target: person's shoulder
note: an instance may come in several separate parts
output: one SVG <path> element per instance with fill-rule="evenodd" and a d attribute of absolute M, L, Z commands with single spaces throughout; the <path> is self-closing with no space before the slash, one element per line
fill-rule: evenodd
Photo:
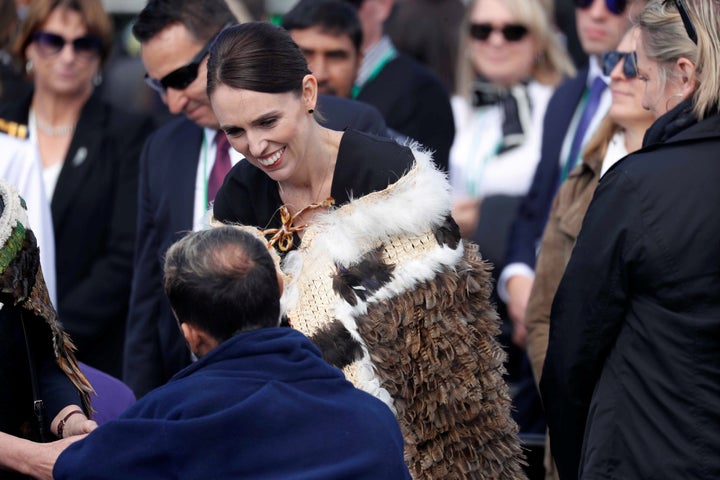
<path fill-rule="evenodd" d="M 23 140 L 28 138 L 28 129 L 27 125 L 12 121 L 0 118 L 0 133 L 4 134 L 5 136 Z"/>
<path fill-rule="evenodd" d="M 113 128 L 122 130 L 131 129 L 143 130 L 149 134 L 155 126 L 153 117 L 147 113 L 130 110 L 112 104 L 99 98 L 91 97 L 91 102 L 98 102 L 104 113 L 105 117 Z"/>
<path fill-rule="evenodd" d="M 36 158 L 37 154 L 33 143 L 27 138 L 22 135 L 14 134 L 4 129 L 8 125 L 3 125 L 3 120 L 0 120 L 0 176 L 1 178 L 17 185 L 23 183 L 32 170 L 34 166 L 38 165 Z M 13 125 L 11 130 L 15 128 Z"/>
<path fill-rule="evenodd" d="M 170 120 L 160 126 L 153 132 L 153 136 L 161 138 L 168 137 L 172 137 L 179 134 L 196 133 L 202 132 L 202 128 L 190 120 L 183 116 L 181 116 Z"/>
<path fill-rule="evenodd" d="M 184 117 L 179 117 L 169 121 L 153 131 L 148 137 L 147 142 L 154 147 L 163 148 L 170 143 L 174 143 L 180 138 L 186 138 L 189 136 L 194 135 L 201 139 L 202 137 L 202 128 L 197 125 L 193 122 Z"/>
<path fill-rule="evenodd" d="M 426 79 L 435 79 L 439 80 L 432 71 L 413 58 L 403 53 L 398 53 L 387 65 L 388 70 L 389 69 L 401 70 L 414 76 Z"/>
<path fill-rule="evenodd" d="M 378 109 L 373 105 L 353 99 L 324 94 L 320 94 L 318 97 L 318 108 L 321 113 L 326 113 L 331 115 L 335 112 L 342 111 L 349 111 L 358 114 L 370 114 L 374 116 L 378 116 L 382 120 L 382 115 Z"/>
<path fill-rule="evenodd" d="M 383 134 L 387 128 L 385 121 L 381 112 L 374 105 L 356 100 L 325 94 L 319 94 L 317 108 L 322 113 L 325 118 L 320 123 L 324 126 L 331 129 L 340 131 L 348 128 L 352 128 L 373 133 Z"/>
<path fill-rule="evenodd" d="M 389 62 L 384 69 L 380 72 L 379 76 L 385 73 L 394 78 L 401 78 L 404 80 L 398 84 L 411 91 L 410 87 L 432 89 L 442 92 L 444 96 L 447 96 L 449 101 L 449 95 L 444 86 L 440 78 L 430 69 L 411 57 L 400 52 L 394 59 Z"/>
<path fill-rule="evenodd" d="M 393 179 L 390 183 L 404 175 L 414 165 L 415 159 L 411 146 L 398 144 L 395 140 L 349 129 L 343 135 L 338 156 L 343 165 L 339 170 L 347 170 L 346 174 L 355 179 L 363 179 L 374 178 L 379 179 L 380 183 L 386 186 L 389 178 Z"/>
<path fill-rule="evenodd" d="M 409 146 L 400 144 L 391 138 L 376 135 L 352 129 L 347 129 L 344 134 L 341 141 L 341 147 L 345 153 L 361 155 L 371 160 L 375 159 L 381 162 L 390 159 L 398 157 L 408 159 L 412 159 L 413 155 Z"/>
<path fill-rule="evenodd" d="M 586 66 L 577 71 L 575 75 L 571 76 L 564 77 L 562 81 L 558 85 L 556 89 L 554 90 L 556 95 L 562 95 L 569 90 L 573 90 L 577 89 L 586 85 L 589 72 L 589 68 Z"/>

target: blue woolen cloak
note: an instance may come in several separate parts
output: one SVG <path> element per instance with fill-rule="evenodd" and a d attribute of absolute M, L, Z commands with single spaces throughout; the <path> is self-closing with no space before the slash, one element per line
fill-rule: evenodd
<path fill-rule="evenodd" d="M 288 328 L 267 328 L 241 334 L 223 343 L 197 362 L 178 373 L 165 385 L 151 392 L 127 410 L 116 420 L 99 427 L 85 439 L 72 445 L 60 455 L 53 471 L 54 479 L 157 479 L 161 478 L 216 479 L 409 479 L 403 456 L 403 441 L 397 421 L 389 408 L 378 399 L 353 387 L 340 371 L 323 361 L 318 350 L 298 331 Z"/>

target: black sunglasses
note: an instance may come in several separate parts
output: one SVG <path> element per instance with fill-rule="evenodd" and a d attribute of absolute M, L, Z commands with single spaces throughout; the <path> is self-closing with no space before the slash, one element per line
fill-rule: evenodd
<path fill-rule="evenodd" d="M 677 9 L 679 13 L 688 37 L 696 44 L 698 43 L 697 34 L 695 29 L 691 21 L 687 11 L 685 7 L 684 0 L 672 0 Z M 663 4 L 668 5 L 671 0 L 665 0 Z"/>
<path fill-rule="evenodd" d="M 66 43 L 70 43 L 76 55 L 88 57 L 99 54 L 102 50 L 102 41 L 99 36 L 92 34 L 85 35 L 71 40 L 67 40 L 63 37 L 59 35 L 43 31 L 38 31 L 32 34 L 32 40 L 43 54 L 48 55 L 54 55 L 59 53 L 64 47 Z"/>
<path fill-rule="evenodd" d="M 602 63 L 602 68 L 604 76 L 609 76 L 617 64 L 622 60 L 624 61 L 622 69 L 624 77 L 628 79 L 635 78 L 637 75 L 637 57 L 636 52 L 629 52 L 609 51 L 604 53 L 603 52 Z"/>
<path fill-rule="evenodd" d="M 619 15 L 623 13 L 627 6 L 627 0 L 605 0 L 606 9 L 615 15 Z M 576 8 L 584 9 L 588 8 L 592 5 L 595 0 L 574 0 L 574 4 Z"/>
<path fill-rule="evenodd" d="M 145 77 L 146 83 L 153 89 L 161 94 L 165 94 L 168 88 L 172 88 L 178 90 L 182 90 L 188 87 L 197 77 L 200 64 L 209 51 L 215 37 L 213 37 L 187 64 L 174 70 L 161 78 L 160 80 L 150 77 L 146 72 Z"/>
<path fill-rule="evenodd" d="M 494 30 L 499 30 L 506 41 L 513 42 L 521 40 L 528 32 L 527 27 L 519 24 L 509 24 L 499 28 L 497 28 L 488 23 L 484 23 L 480 24 L 476 23 L 472 23 L 469 27 L 469 33 L 471 38 L 482 41 L 486 41 Z"/>

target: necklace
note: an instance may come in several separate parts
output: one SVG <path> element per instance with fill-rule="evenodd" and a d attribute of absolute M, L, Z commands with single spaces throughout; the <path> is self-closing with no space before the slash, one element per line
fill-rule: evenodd
<path fill-rule="evenodd" d="M 36 126 L 38 130 L 49 136 L 64 136 L 72 134 L 75 130 L 76 126 L 76 123 L 65 125 L 55 126 L 41 119 L 39 116 L 35 115 Z"/>
<path fill-rule="evenodd" d="M 298 225 L 294 225 L 296 219 L 306 212 L 320 208 L 329 208 L 335 204 L 334 200 L 331 196 L 319 203 L 318 199 L 327 180 L 332 162 L 332 156 L 331 154 L 322 181 L 320 184 L 318 193 L 313 195 L 311 191 L 311 198 L 316 200 L 298 210 L 295 214 L 291 214 L 286 204 L 282 204 L 279 209 L 281 222 L 280 228 L 267 229 L 262 231 L 263 236 L 271 236 L 267 244 L 268 249 L 275 244 L 280 251 L 285 252 L 293 248 L 294 240 L 294 234 L 305 230 L 309 224 Z M 281 183 L 277 182 L 281 198 L 284 193 Z"/>

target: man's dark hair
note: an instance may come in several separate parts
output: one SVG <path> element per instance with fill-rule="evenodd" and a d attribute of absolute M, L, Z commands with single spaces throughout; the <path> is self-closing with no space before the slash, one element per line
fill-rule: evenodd
<path fill-rule="evenodd" d="M 339 0 L 301 0 L 282 17 L 282 27 L 289 31 L 318 27 L 325 33 L 337 36 L 344 35 L 349 36 L 358 53 L 360 51 L 362 40 L 362 26 L 355 8 L 349 3 Z"/>
<path fill-rule="evenodd" d="M 279 288 L 275 265 L 265 245 L 256 237 L 235 227 L 224 226 L 202 231 L 190 233 L 171 246 L 167 253 L 165 263 L 165 291 L 180 323 L 186 322 L 204 331 L 221 343 L 239 332 L 261 328 L 278 326 L 280 317 Z"/>
<path fill-rule="evenodd" d="M 214 36 L 228 23 L 232 24 L 237 22 L 224 0 L 149 0 L 147 4 L 139 14 L 133 27 L 133 32 L 136 38 L 142 43 L 149 41 L 170 25 L 178 23 L 186 27 L 198 42 L 204 43 L 209 41 Z"/>

